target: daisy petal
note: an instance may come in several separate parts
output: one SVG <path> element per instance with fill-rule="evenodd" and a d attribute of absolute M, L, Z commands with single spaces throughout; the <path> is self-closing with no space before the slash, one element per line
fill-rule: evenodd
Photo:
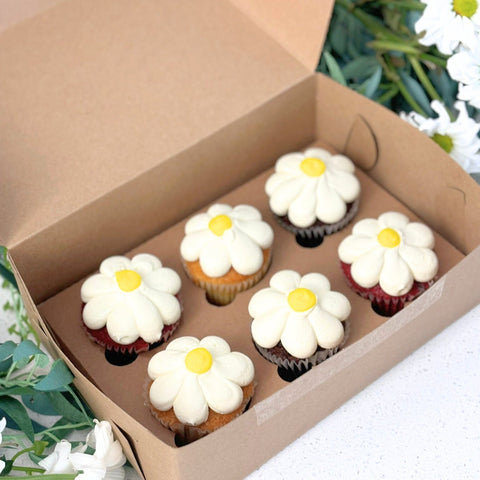
<path fill-rule="evenodd" d="M 435 241 L 433 233 L 431 229 L 425 225 L 417 222 L 412 222 L 407 225 L 404 232 L 404 240 L 406 244 L 416 247 L 423 247 L 432 249 L 434 247 Z"/>
<path fill-rule="evenodd" d="M 83 310 L 83 320 L 88 327 L 92 329 L 99 329 L 105 326 L 108 316 L 119 303 L 123 305 L 121 294 L 115 293 L 109 294 L 96 296 L 87 302 Z"/>
<path fill-rule="evenodd" d="M 254 377 L 254 369 L 252 361 L 245 355 L 239 352 L 233 352 L 216 357 L 212 367 L 212 371 L 224 378 L 225 378 L 241 386 L 245 386 L 252 382 Z"/>
<path fill-rule="evenodd" d="M 187 375 L 187 370 L 182 368 L 162 375 L 156 378 L 152 384 L 149 393 L 150 400 L 153 406 L 159 410 L 166 411 L 172 407 L 177 396 Z"/>
<path fill-rule="evenodd" d="M 371 218 L 361 220 L 355 224 L 352 230 L 352 234 L 358 235 L 362 235 L 372 237 L 376 237 L 382 228 L 379 224 L 378 220 Z"/>
<path fill-rule="evenodd" d="M 274 236 L 273 231 L 269 224 L 263 221 L 259 220 L 257 221 L 250 221 L 246 222 L 242 221 L 237 221 L 237 225 L 239 229 L 249 237 L 263 249 L 269 248 L 272 244 Z"/>
<path fill-rule="evenodd" d="M 164 325 L 159 311 L 153 302 L 140 292 L 138 290 L 130 293 L 127 298 L 127 303 L 134 314 L 139 334 L 143 340 L 149 343 L 153 343 L 160 340 L 163 328 Z"/>
<path fill-rule="evenodd" d="M 316 195 L 317 204 L 316 205 L 316 215 L 319 220 L 326 223 L 334 223 L 343 218 L 347 210 L 345 202 L 335 190 L 328 185 L 325 175 L 318 180 Z"/>
<path fill-rule="evenodd" d="M 265 191 L 269 197 L 271 196 L 278 186 L 291 178 L 291 174 L 283 173 L 273 173 L 267 180 L 265 184 Z M 298 176 L 300 176 L 300 172 L 299 171 Z"/>
<path fill-rule="evenodd" d="M 249 303 L 248 307 L 249 315 L 253 318 L 260 316 L 273 309 L 284 306 L 287 307 L 286 296 L 282 293 L 272 288 L 267 288 L 258 291 L 253 295 Z"/>
<path fill-rule="evenodd" d="M 431 250 L 427 248 L 412 247 L 407 245 L 402 245 L 399 249 L 399 253 L 402 259 L 405 261 L 412 272 L 414 279 L 419 282 L 427 282 L 434 278 L 438 270 L 438 259 L 435 253 Z"/>
<path fill-rule="evenodd" d="M 280 183 L 270 195 L 269 204 L 272 211 L 276 214 L 280 216 L 286 215 L 291 204 L 301 191 L 307 180 L 302 176 L 297 177 L 290 177 L 284 182 Z"/>
<path fill-rule="evenodd" d="M 243 275 L 250 275 L 258 271 L 263 263 L 263 253 L 260 247 L 247 235 L 239 230 L 231 243 L 228 247 L 230 254 L 231 264 L 237 272 Z"/>
<path fill-rule="evenodd" d="M 234 208 L 231 214 L 232 217 L 241 221 L 259 221 L 262 219 L 261 214 L 258 209 L 252 206 L 242 204 L 235 207 Z"/>
<path fill-rule="evenodd" d="M 220 277 L 226 274 L 230 269 L 232 265 L 229 253 L 224 241 L 219 237 L 213 238 L 201 249 L 199 258 L 200 262 L 200 266 L 205 274 L 211 277 Z"/>
<path fill-rule="evenodd" d="M 350 235 L 341 242 L 338 248 L 338 254 L 341 261 L 345 263 L 351 264 L 363 255 L 367 254 L 378 246 L 376 239 L 371 237 L 352 235 Z"/>
<path fill-rule="evenodd" d="M 198 377 L 198 380 L 206 399 L 208 406 L 214 411 L 221 414 L 226 414 L 235 410 L 241 405 L 243 398 L 243 392 L 240 386 L 227 379 L 215 374 L 214 371 L 211 370 L 206 373 Z"/>
<path fill-rule="evenodd" d="M 298 287 L 301 280 L 300 274 L 292 270 L 283 270 L 273 275 L 270 281 L 270 286 L 275 289 L 283 293 L 288 293 Z"/>
<path fill-rule="evenodd" d="M 117 305 L 108 316 L 106 325 L 109 336 L 116 342 L 123 345 L 127 345 L 137 340 L 139 336 L 139 333 L 135 317 L 131 309 L 124 304 L 122 305 Z"/>
<path fill-rule="evenodd" d="M 400 256 L 397 249 L 388 249 L 385 253 L 385 261 L 379 280 L 379 284 L 383 291 L 392 296 L 399 296 L 405 294 L 411 289 L 414 279 L 411 271 L 404 260 Z"/>
<path fill-rule="evenodd" d="M 81 289 L 81 298 L 84 303 L 86 303 L 93 298 L 97 296 L 107 294 L 114 293 L 118 291 L 118 287 L 116 281 L 113 277 L 102 274 L 95 274 L 90 277 L 82 284 Z"/>
<path fill-rule="evenodd" d="M 317 183 L 316 179 L 310 178 L 305 181 L 303 188 L 298 195 L 291 203 L 288 209 L 288 218 L 295 226 L 303 228 L 310 226 L 316 221 L 316 201 L 315 194 Z"/>
<path fill-rule="evenodd" d="M 195 232 L 207 229 L 211 216 L 206 213 L 201 213 L 192 217 L 186 222 L 185 227 L 185 234 L 189 235 Z"/>
<path fill-rule="evenodd" d="M 132 258 L 131 265 L 142 277 L 155 270 L 162 267 L 162 263 L 156 256 L 149 254 L 138 254 Z"/>
<path fill-rule="evenodd" d="M 209 412 L 207 403 L 198 381 L 198 375 L 190 373 L 187 373 L 183 381 L 183 383 L 173 403 L 173 406 L 176 417 L 184 424 L 199 425 L 207 420 Z"/>
<path fill-rule="evenodd" d="M 330 290 L 330 283 L 328 279 L 323 275 L 319 273 L 310 273 L 303 276 L 300 281 L 299 286 L 311 290 L 317 297 L 319 300 L 324 294 Z"/>
<path fill-rule="evenodd" d="M 195 348 L 199 347 L 200 342 L 197 338 L 190 336 L 184 336 L 170 341 L 165 351 L 173 351 L 186 353 Z"/>
<path fill-rule="evenodd" d="M 328 159 L 328 165 L 332 165 L 336 169 L 344 171 L 344 172 L 353 173 L 355 172 L 355 165 L 352 160 L 345 156 L 340 154 L 335 154 L 337 155 L 332 155 L 330 159 Z"/>
<path fill-rule="evenodd" d="M 144 282 L 152 289 L 168 293 L 174 295 L 178 293 L 180 289 L 181 285 L 181 280 L 179 276 L 173 269 L 167 268 L 160 268 L 153 271 L 147 275 L 143 278 Z"/>
<path fill-rule="evenodd" d="M 271 348 L 278 344 L 281 338 L 283 332 L 290 312 L 288 309 L 279 308 L 254 318 L 251 325 L 251 330 L 252 336 L 257 344 L 265 348 Z"/>
<path fill-rule="evenodd" d="M 332 168 L 332 169 L 326 171 L 327 179 L 330 186 L 339 194 L 343 201 L 349 203 L 354 201 L 360 195 L 360 183 L 354 175 L 348 172 Z"/>
<path fill-rule="evenodd" d="M 304 156 L 302 153 L 295 152 L 287 154 L 280 157 L 277 161 L 275 167 L 275 171 L 279 173 L 293 174 L 298 173 L 300 174 L 300 165 L 304 158 Z"/>
<path fill-rule="evenodd" d="M 208 210 L 208 214 L 212 217 L 214 217 L 220 215 L 227 215 L 231 214 L 233 209 L 230 205 L 217 203 L 211 206 Z"/>
<path fill-rule="evenodd" d="M 155 354 L 151 359 L 148 364 L 148 376 L 153 380 L 160 376 L 165 374 L 170 373 L 180 368 L 184 365 L 185 356 L 185 352 L 174 351 L 170 350 L 165 350 Z"/>
<path fill-rule="evenodd" d="M 153 303 L 160 313 L 163 323 L 167 325 L 170 325 L 176 322 L 181 316 L 181 307 L 177 298 L 169 293 L 161 292 L 145 287 L 143 292 L 148 299 Z"/>
<path fill-rule="evenodd" d="M 316 350 L 318 345 L 316 337 L 312 327 L 306 316 L 293 313 L 290 313 L 281 337 L 281 341 L 284 348 L 292 355 L 298 358 L 306 358 L 311 356 Z"/>
<path fill-rule="evenodd" d="M 328 151 L 324 149 L 316 147 L 312 148 L 310 148 L 304 151 L 304 158 L 316 158 L 321 160 L 325 162 L 325 161 L 329 161 L 332 156 L 332 154 Z"/>
<path fill-rule="evenodd" d="M 380 274 L 381 274 L 384 262 L 385 249 L 382 247 L 376 247 L 358 258 L 351 264 L 351 275 L 357 284 L 365 288 L 370 288 L 374 286 L 379 282 Z"/>
<path fill-rule="evenodd" d="M 124 256 L 112 256 L 102 261 L 99 269 L 100 273 L 111 276 L 114 276 L 115 272 L 131 268 L 131 260 Z"/>
<path fill-rule="evenodd" d="M 200 346 L 208 350 L 215 359 L 218 356 L 227 354 L 231 352 L 229 344 L 223 339 L 219 337 L 215 336 L 208 336 L 203 338 L 200 342 Z"/>
<path fill-rule="evenodd" d="M 334 291 L 330 291 L 321 297 L 320 304 L 321 308 L 338 319 L 343 321 L 347 319 L 351 312 L 351 305 L 347 297 L 342 294 Z"/>
<path fill-rule="evenodd" d="M 407 216 L 398 212 L 387 212 L 379 216 L 378 220 L 379 224 L 385 227 L 389 227 L 395 229 L 402 230 L 408 225 L 409 221 Z"/>
<path fill-rule="evenodd" d="M 196 261 L 199 259 L 202 248 L 212 239 L 214 234 L 207 229 L 194 232 L 187 234 L 183 239 L 180 246 L 180 250 L 182 258 L 187 261 Z"/>
<path fill-rule="evenodd" d="M 329 313 L 319 308 L 315 308 L 308 317 L 316 336 L 317 341 L 319 346 L 326 349 L 334 348 L 340 344 L 344 336 L 344 329 L 342 324 L 339 320 Z"/>

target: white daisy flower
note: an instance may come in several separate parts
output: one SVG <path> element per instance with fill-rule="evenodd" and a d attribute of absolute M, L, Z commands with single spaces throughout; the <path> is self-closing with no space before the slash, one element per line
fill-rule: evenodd
<path fill-rule="evenodd" d="M 181 288 L 181 279 L 173 269 L 162 267 L 161 261 L 155 256 L 148 254 L 139 254 L 131 259 L 121 256 L 108 257 L 100 266 L 100 272 L 88 278 L 81 287 L 81 300 L 86 304 L 83 311 L 83 318 L 87 327 L 96 330 L 106 326 L 110 337 L 119 344 L 127 345 L 134 342 L 140 337 L 147 343 L 153 343 L 160 340 L 164 325 L 171 325 L 179 319 L 181 314 L 181 308 L 178 300 L 175 296 Z"/>
<path fill-rule="evenodd" d="M 39 462 L 40 466 L 45 469 L 45 474 L 68 474 L 77 473 L 70 459 L 70 457 L 72 450 L 71 445 L 67 440 L 62 440 L 58 443 L 57 443 L 53 452 L 45 458 Z M 83 452 L 86 448 L 86 446 L 82 446 L 78 451 Z"/>
<path fill-rule="evenodd" d="M 451 55 L 460 43 L 467 47 L 472 48 L 478 43 L 480 24 L 480 7 L 477 0 L 422 0 L 426 5 L 422 15 L 415 25 L 415 30 L 417 34 L 425 33 L 418 41 L 422 44 L 428 46 L 436 45 L 439 51 L 446 55 Z"/>
<path fill-rule="evenodd" d="M 360 194 L 360 184 L 354 173 L 355 169 L 353 162 L 344 155 L 333 155 L 329 152 L 320 148 L 311 148 L 302 153 L 289 153 L 279 158 L 275 166 L 275 173 L 266 181 L 265 190 L 269 198 L 269 203 L 272 210 L 278 217 L 287 215 L 290 222 L 297 227 L 304 228 L 311 226 L 318 220 L 329 224 L 337 222 L 343 218 L 347 211 L 347 203 L 352 203 Z"/>
<path fill-rule="evenodd" d="M 233 208 L 224 204 L 214 204 L 206 212 L 194 216 L 187 221 L 185 228 L 185 235 L 180 247 L 182 258 L 190 263 L 199 260 L 201 268 L 206 275 L 214 278 L 224 276 L 232 267 L 242 275 L 250 275 L 259 271 L 264 261 L 263 250 L 269 248 L 273 241 L 273 230 L 266 222 L 262 221 L 261 213 L 253 206 L 245 205 L 239 205 Z"/>
<path fill-rule="evenodd" d="M 457 53 L 450 57 L 447 62 L 447 69 L 451 77 L 458 82 L 460 82 L 457 98 L 468 102 L 476 108 L 480 108 L 480 35 L 477 44 L 474 48 L 470 49 L 463 48 Z"/>
<path fill-rule="evenodd" d="M 339 292 L 330 291 L 330 282 L 324 275 L 317 273 L 310 273 L 303 276 L 292 270 L 283 270 L 273 275 L 270 281 L 270 287 L 259 291 L 252 297 L 248 307 L 250 315 L 253 319 L 251 326 L 252 337 L 257 344 L 264 348 L 272 348 L 280 342 L 287 352 L 298 358 L 307 358 L 314 354 L 318 346 L 328 349 L 338 346 L 344 338 L 344 328 L 341 322 L 347 319 L 351 310 L 351 305 L 347 298 Z"/>
<path fill-rule="evenodd" d="M 465 103 L 457 101 L 454 106 L 459 112 L 456 121 L 451 121 L 448 113 L 443 105 L 439 101 L 433 100 L 430 107 L 438 114 L 438 118 L 433 119 L 424 117 L 417 113 L 411 111 L 408 115 L 402 112 L 399 116 L 421 131 L 425 133 L 447 152 L 461 167 L 469 173 L 480 172 L 480 140 L 478 136 L 480 125 L 470 118 L 466 109 Z"/>
<path fill-rule="evenodd" d="M 378 284 L 387 295 L 400 296 L 408 292 L 412 287 L 414 281 L 421 282 L 427 282 L 433 279 L 438 270 L 438 260 L 436 254 L 431 250 L 434 246 L 434 239 L 433 232 L 426 225 L 416 222 L 409 222 L 408 216 L 395 212 L 388 212 L 381 215 L 376 219 L 365 219 L 356 223 L 350 236 L 346 237 L 339 245 L 338 252 L 341 261 L 351 265 L 351 275 L 355 282 L 362 287 L 371 288 Z"/>
<path fill-rule="evenodd" d="M 0 421 L 0 446 L 2 442 L 2 433 L 6 426 L 6 419 L 4 416 Z M 0 473 L 2 472 L 5 467 L 5 462 L 2 460 L 0 460 Z"/>
<path fill-rule="evenodd" d="M 209 408 L 218 413 L 225 414 L 230 413 L 240 407 L 243 400 L 243 392 L 241 387 L 250 384 L 254 377 L 254 369 L 253 364 L 247 356 L 239 352 L 232 352 L 227 342 L 219 337 L 208 336 L 200 340 L 193 337 L 182 337 L 170 342 L 165 351 L 155 354 L 150 361 L 148 367 L 148 375 L 153 381 L 149 394 L 150 401 L 154 407 L 161 411 L 167 411 L 173 407 L 175 415 L 182 423 L 192 425 L 200 425 L 208 419 Z"/>

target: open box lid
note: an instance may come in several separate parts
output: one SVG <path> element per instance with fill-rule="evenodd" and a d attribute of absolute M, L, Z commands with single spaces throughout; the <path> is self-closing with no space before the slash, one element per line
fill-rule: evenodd
<path fill-rule="evenodd" d="M 266 2 L 259 0 L 196 0 L 173 2 L 166 0 L 29 0 L 27 10 L 8 0 L 0 34 L 0 132 L 1 158 L 0 243 L 12 249 L 152 167 L 228 124 L 311 75 L 326 33 L 333 1 L 285 0 Z"/>

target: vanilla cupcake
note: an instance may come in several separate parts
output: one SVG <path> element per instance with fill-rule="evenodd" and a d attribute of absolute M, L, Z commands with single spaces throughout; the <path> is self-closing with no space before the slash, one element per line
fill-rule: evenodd
<path fill-rule="evenodd" d="M 269 288 L 262 289 L 253 295 L 248 307 L 249 313 L 252 318 L 251 330 L 252 338 L 256 348 L 263 357 L 278 366 L 278 373 L 284 380 L 291 381 L 337 352 L 346 340 L 346 321 L 351 311 L 351 305 L 347 298 L 339 292 L 331 291 L 328 279 L 320 273 L 310 273 L 303 276 L 293 270 L 283 270 L 272 276 Z"/>
<path fill-rule="evenodd" d="M 239 352 L 231 352 L 230 347 L 226 341 L 217 336 L 208 336 L 200 340 L 194 337 L 183 337 L 173 340 L 165 350 L 154 355 L 148 365 L 147 397 L 146 402 L 152 413 L 164 426 L 176 433 L 176 444 L 188 443 L 214 431 L 234 419 L 247 409 L 254 392 L 254 365 L 247 356 Z"/>
<path fill-rule="evenodd" d="M 178 326 L 182 310 L 177 295 L 181 286 L 180 276 L 172 269 L 163 267 L 161 261 L 152 254 L 139 254 L 130 259 L 123 256 L 113 256 L 106 259 L 101 263 L 99 272 L 88 278 L 81 286 L 81 298 L 84 303 L 82 314 L 84 328 L 91 339 L 106 348 L 105 356 L 112 364 L 121 365 L 129 363 L 135 359 L 138 353 L 153 348 L 169 338 Z"/>
<path fill-rule="evenodd" d="M 263 221 L 260 213 L 256 208 L 246 205 L 239 205 L 233 208 L 224 204 L 214 204 L 204 213 L 197 214 L 188 220 L 185 227 L 185 236 L 181 243 L 180 250 L 185 270 L 190 279 L 198 286 L 206 291 L 207 299 L 215 305 L 225 305 L 233 301 L 237 293 L 252 287 L 261 280 L 266 273 L 271 261 L 271 248 L 273 241 L 273 230 L 267 223 Z"/>
<path fill-rule="evenodd" d="M 355 174 L 355 168 L 353 162 L 344 155 L 333 155 L 322 148 L 311 148 L 302 153 L 290 153 L 283 156 L 278 159 L 275 166 L 275 173 L 269 177 L 264 188 L 269 198 L 270 207 L 280 225 L 295 234 L 297 243 L 305 247 L 315 247 L 321 244 L 324 236 L 334 233 L 345 227 L 355 215 L 358 209 L 360 190 L 360 184 Z"/>
<path fill-rule="evenodd" d="M 433 250 L 435 241 L 432 230 L 424 224 L 417 222 L 410 222 L 406 215 L 395 212 L 387 212 L 374 219 L 363 219 L 355 224 L 351 235 L 345 238 L 339 246 L 338 251 L 342 269 L 349 285 L 356 293 L 370 300 L 375 311 L 383 316 L 391 316 L 403 308 L 406 302 L 414 299 L 432 285 L 438 270 L 438 258 Z"/>

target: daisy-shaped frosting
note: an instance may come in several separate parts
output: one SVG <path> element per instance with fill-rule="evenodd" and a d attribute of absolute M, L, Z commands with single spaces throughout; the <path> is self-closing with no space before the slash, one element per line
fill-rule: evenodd
<path fill-rule="evenodd" d="M 476 108 L 480 108 L 480 35 L 477 44 L 472 50 L 463 48 L 457 53 L 450 57 L 447 62 L 447 68 L 448 72 L 452 78 L 460 83 L 457 98 L 468 102 Z"/>
<path fill-rule="evenodd" d="M 181 288 L 181 279 L 173 269 L 162 267 L 161 261 L 155 256 L 148 254 L 140 254 L 130 259 L 123 256 L 113 256 L 106 259 L 100 265 L 100 272 L 88 278 L 81 287 L 81 300 L 86 304 L 83 310 L 83 319 L 88 328 L 97 330 L 106 326 L 109 335 L 117 343 L 127 345 L 134 342 L 140 337 L 147 343 L 153 343 L 161 339 L 163 326 L 175 323 L 180 318 L 181 310 L 179 302 L 175 296 Z"/>
<path fill-rule="evenodd" d="M 208 336 L 200 340 L 194 337 L 182 337 L 170 342 L 165 351 L 161 351 L 153 356 L 148 365 L 148 375 L 153 381 L 149 394 L 150 401 L 154 407 L 161 411 L 167 411 L 173 407 L 175 415 L 183 424 L 198 425 L 208 420 L 209 408 L 218 413 L 225 414 L 230 413 L 239 408 L 243 400 L 243 394 L 242 387 L 252 383 L 254 376 L 254 366 L 250 359 L 245 355 L 239 352 L 232 352 L 227 342 L 220 337 Z"/>
<path fill-rule="evenodd" d="M 314 354 L 318 346 L 328 349 L 338 346 L 344 338 L 344 329 L 341 321 L 346 320 L 350 313 L 351 307 L 350 303 L 345 296 L 338 292 L 331 291 L 329 281 L 324 275 L 317 273 L 310 273 L 303 276 L 292 270 L 283 270 L 272 276 L 269 288 L 263 289 L 254 294 L 249 304 L 249 313 L 253 320 L 251 326 L 252 337 L 257 344 L 265 348 L 272 348 L 280 342 L 287 352 L 298 358 L 307 358 Z"/>
<path fill-rule="evenodd" d="M 343 155 L 333 155 L 322 148 L 311 148 L 302 153 L 290 153 L 283 156 L 278 159 L 275 166 L 275 173 L 266 181 L 265 190 L 269 198 L 270 209 L 278 216 L 288 215 L 289 221 L 294 225 L 301 228 L 309 227 L 319 220 L 325 223 L 335 223 L 344 217 L 347 211 L 347 203 L 352 203 L 360 194 L 360 183 L 354 174 L 355 168 L 353 162 Z"/>
<path fill-rule="evenodd" d="M 419 39 L 420 43 L 427 46 L 436 45 L 439 51 L 446 55 L 451 55 L 460 43 L 472 49 L 478 41 L 478 33 L 480 29 L 480 5 L 478 0 L 421 0 L 426 6 L 420 18 L 415 25 L 415 31 L 419 34 L 423 33 L 423 36 Z"/>
<path fill-rule="evenodd" d="M 199 260 L 200 266 L 206 275 L 212 277 L 220 277 L 226 274 L 232 268 L 242 275 L 251 275 L 260 269 L 264 261 L 262 250 L 271 247 L 273 240 L 273 230 L 267 223 L 263 221 L 260 212 L 255 208 L 248 205 L 239 205 L 233 208 L 224 204 L 214 204 L 204 213 L 197 214 L 188 220 L 185 227 L 185 236 L 181 243 L 181 254 L 184 260 L 191 262 Z"/>
<path fill-rule="evenodd" d="M 408 292 L 412 287 L 414 281 L 427 282 L 433 279 L 438 270 L 438 260 L 436 254 L 431 250 L 434 246 L 434 236 L 430 228 L 423 224 L 416 222 L 409 222 L 408 216 L 395 212 L 388 212 L 381 215 L 376 219 L 365 219 L 360 221 L 353 226 L 352 234 L 344 239 L 339 246 L 338 251 L 340 259 L 343 263 L 351 264 L 351 274 L 356 283 L 362 287 L 369 288 L 379 284 L 384 292 L 392 296 L 400 296 Z"/>

